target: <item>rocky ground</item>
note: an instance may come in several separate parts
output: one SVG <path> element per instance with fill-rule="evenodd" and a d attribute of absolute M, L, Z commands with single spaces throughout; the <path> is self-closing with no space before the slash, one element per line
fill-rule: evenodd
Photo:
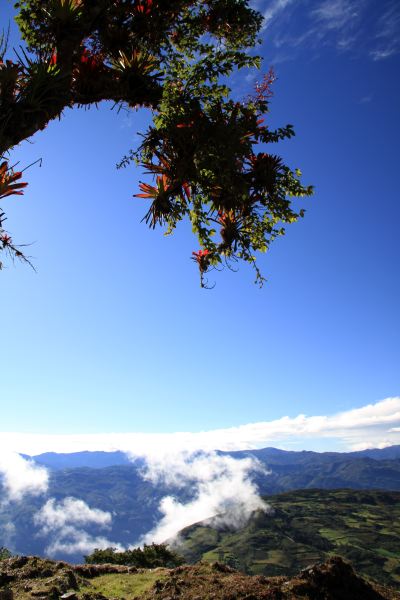
<path fill-rule="evenodd" d="M 0 562 L 0 600 L 106 600 L 110 598 L 132 600 L 293 600 L 400 600 L 400 592 L 367 581 L 356 574 L 350 565 L 338 557 L 333 557 L 326 562 L 303 569 L 298 575 L 290 578 L 282 577 L 247 576 L 221 563 L 208 564 L 204 563 L 172 569 L 147 570 L 113 565 L 70 565 L 64 562 L 45 560 L 35 557 L 15 557 Z"/>

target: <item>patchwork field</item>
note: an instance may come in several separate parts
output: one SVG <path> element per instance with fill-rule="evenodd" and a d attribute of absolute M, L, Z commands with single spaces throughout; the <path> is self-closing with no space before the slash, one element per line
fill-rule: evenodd
<path fill-rule="evenodd" d="M 292 574 L 312 563 L 325 560 L 330 556 L 339 555 L 352 562 L 358 572 L 377 581 L 398 587 L 400 586 L 400 492 L 338 490 L 334 491 L 318 490 L 305 490 L 281 494 L 266 499 L 272 509 L 270 513 L 256 513 L 245 528 L 235 531 L 220 527 L 217 531 L 204 522 L 187 528 L 181 534 L 178 550 L 191 562 L 200 560 L 213 561 L 218 560 L 251 574 L 275 575 Z"/>

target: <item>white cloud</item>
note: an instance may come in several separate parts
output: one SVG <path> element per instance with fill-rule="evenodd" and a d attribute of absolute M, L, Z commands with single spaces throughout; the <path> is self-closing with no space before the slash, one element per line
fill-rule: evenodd
<path fill-rule="evenodd" d="M 11 501 L 20 501 L 25 494 L 39 495 L 47 491 L 49 478 L 47 470 L 43 467 L 40 467 L 31 460 L 26 460 L 17 453 L 8 451 L 5 449 L 0 450 L 0 482 L 3 486 L 5 495 L 2 500 Z"/>
<path fill-rule="evenodd" d="M 110 526 L 112 519 L 111 513 L 95 508 L 91 508 L 82 500 L 72 497 L 66 497 L 57 504 L 55 498 L 49 499 L 35 516 L 35 523 L 42 526 L 45 533 L 62 528 L 68 524 L 80 525 L 95 524 L 103 527 Z"/>
<path fill-rule="evenodd" d="M 227 525 L 234 528 L 244 525 L 255 510 L 268 510 L 266 503 L 259 497 L 257 487 L 251 479 L 251 474 L 262 468 L 256 461 L 248 458 L 239 460 L 212 452 L 191 455 L 185 452 L 149 457 L 144 477 L 155 483 L 159 482 L 187 489 L 193 497 L 187 502 L 181 502 L 172 496 L 162 498 L 159 509 L 163 516 L 158 524 L 141 539 L 139 543 L 161 542 L 174 538 L 181 529 L 196 522 L 211 519 L 213 525 Z"/>
<path fill-rule="evenodd" d="M 112 521 L 111 513 L 90 507 L 82 500 L 70 496 L 57 503 L 54 498 L 49 499 L 37 513 L 34 517 L 35 524 L 40 527 L 40 535 L 49 536 L 50 541 L 46 549 L 47 553 L 52 556 L 60 552 L 71 554 L 79 553 L 83 554 L 92 552 L 96 548 L 114 547 L 120 550 L 124 550 L 122 546 L 109 540 L 103 536 L 94 536 L 84 529 L 85 526 L 96 526 L 100 528 L 109 528 Z"/>
<path fill-rule="evenodd" d="M 270 445 L 302 449 L 306 447 L 318 450 L 322 444 L 324 448 L 350 450 L 353 445 L 368 440 L 374 445 L 388 439 L 393 444 L 400 443 L 399 431 L 392 429 L 400 426 L 400 397 L 392 397 L 363 407 L 334 414 L 310 416 L 302 414 L 293 417 L 285 416 L 278 419 L 245 424 L 233 427 L 208 431 L 165 433 L 112 433 L 69 435 L 50 435 L 7 433 L 0 434 L 0 446 L 11 448 L 33 455 L 48 451 L 63 452 L 93 451 L 97 450 L 110 451 L 120 450 L 132 456 L 156 457 L 161 454 L 183 451 L 192 452 L 198 450 L 211 451 L 216 449 L 230 451 L 264 447 Z"/>
<path fill-rule="evenodd" d="M 384 440 L 372 446 L 370 442 L 361 442 L 352 446 L 352 450 L 355 451 L 361 451 L 373 448 L 376 449 L 383 449 L 391 446 L 392 444 L 390 441 Z"/>
<path fill-rule="evenodd" d="M 82 554 L 82 556 L 89 554 L 96 549 L 114 548 L 118 551 L 123 551 L 124 547 L 119 544 L 108 539 L 102 536 L 91 536 L 88 532 L 72 527 L 64 528 L 63 530 L 46 548 L 46 553 L 50 556 L 54 556 L 60 553 L 70 554 Z"/>

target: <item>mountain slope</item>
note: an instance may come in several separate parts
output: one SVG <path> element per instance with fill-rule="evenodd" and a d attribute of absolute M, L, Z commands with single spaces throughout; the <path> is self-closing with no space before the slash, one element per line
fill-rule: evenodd
<path fill-rule="evenodd" d="M 295 574 L 298 570 L 313 562 L 325 560 L 330 556 L 338 554 L 351 561 L 356 569 L 363 575 L 394 586 L 400 586 L 400 493 L 388 492 L 338 490 L 334 491 L 304 490 L 284 494 L 266 499 L 272 507 L 272 513 L 256 513 L 245 527 L 235 531 L 222 526 L 218 528 L 212 527 L 207 522 L 196 524 L 183 530 L 180 534 L 177 549 L 191 562 L 202 560 L 214 561 L 219 560 L 240 568 L 249 573 L 269 575 Z"/>

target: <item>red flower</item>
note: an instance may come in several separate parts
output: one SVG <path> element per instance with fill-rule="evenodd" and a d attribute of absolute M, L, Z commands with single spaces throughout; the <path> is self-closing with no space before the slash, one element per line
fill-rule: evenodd
<path fill-rule="evenodd" d="M 91 70 L 95 70 L 99 68 L 103 63 L 103 56 L 100 54 L 94 54 L 89 51 L 86 47 L 83 47 L 81 55 L 80 60 L 81 65 L 87 67 Z"/>
<path fill-rule="evenodd" d="M 148 15 L 151 13 L 153 1 L 151 0 L 137 0 L 135 7 L 136 12 L 140 14 Z"/>
<path fill-rule="evenodd" d="M 0 241 L 2 242 L 3 246 L 4 247 L 8 246 L 12 243 L 12 239 L 8 234 L 4 233 L 4 234 L 0 236 Z"/>
<path fill-rule="evenodd" d="M 183 191 L 182 196 L 184 200 L 184 195 L 186 195 L 187 200 L 190 200 L 191 196 L 191 190 L 190 186 L 187 182 L 183 182 L 182 185 L 182 189 Z"/>
<path fill-rule="evenodd" d="M 197 260 L 201 259 L 210 254 L 210 251 L 207 249 L 203 250 L 199 250 L 198 252 L 192 252 L 192 255 L 196 257 L 196 261 Z"/>
<path fill-rule="evenodd" d="M 207 249 L 203 249 L 205 250 L 200 250 L 197 252 L 192 252 L 192 258 L 198 263 L 199 269 L 201 274 L 205 273 L 208 269 L 210 265 L 210 261 L 211 255 L 210 251 Z"/>
<path fill-rule="evenodd" d="M 143 193 L 134 195 L 135 197 L 144 198 L 155 198 L 159 196 L 163 192 L 167 191 L 170 186 L 166 175 L 161 175 L 163 176 L 158 176 L 156 181 L 157 185 L 155 186 L 145 183 L 140 183 L 139 186 Z"/>
<path fill-rule="evenodd" d="M 20 190 L 28 185 L 28 184 L 24 182 L 15 183 L 22 177 L 22 172 L 18 172 L 12 173 L 9 171 L 7 162 L 3 162 L 0 166 L 0 199 L 12 195 L 22 195 L 24 191 Z"/>

